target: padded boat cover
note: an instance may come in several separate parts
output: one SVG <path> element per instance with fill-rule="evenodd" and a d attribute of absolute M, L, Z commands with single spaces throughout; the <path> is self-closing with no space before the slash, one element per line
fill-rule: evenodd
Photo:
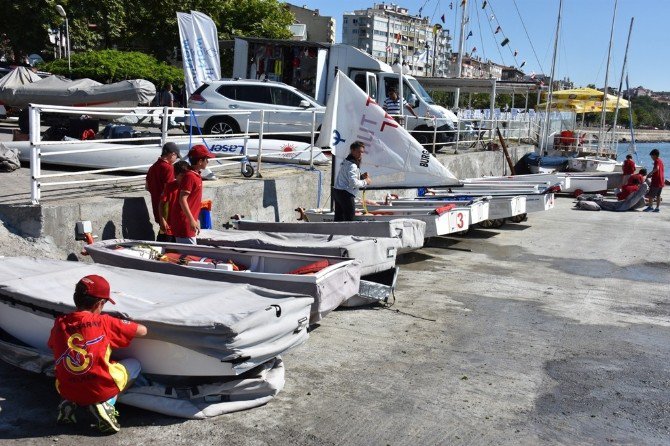
<path fill-rule="evenodd" d="M 67 106 L 92 106 L 112 102 L 122 102 L 149 103 L 156 94 L 155 85 L 149 81 L 141 79 L 126 80 L 110 84 L 103 84 L 87 78 L 75 80 L 71 80 L 54 75 L 41 79 L 24 79 L 15 74 L 12 79 L 0 88 L 0 101 L 8 105 L 19 107 L 24 107 L 31 103 Z M 11 71 L 7 76 L 13 75 Z"/>
<path fill-rule="evenodd" d="M 596 200 L 596 203 L 600 206 L 601 210 L 621 212 L 638 208 L 645 205 L 644 198 L 649 191 L 649 184 L 645 182 L 642 183 L 637 191 L 630 195 L 624 201 L 614 201 Z"/>
<path fill-rule="evenodd" d="M 139 322 L 148 327 L 149 335 L 140 341 L 164 341 L 213 358 L 223 363 L 230 363 L 231 374 L 240 374 L 265 362 L 289 349 L 304 343 L 308 336 L 306 323 L 313 300 L 311 297 L 269 290 L 249 285 L 215 282 L 183 277 L 171 277 L 161 274 L 113 267 L 97 264 L 18 257 L 0 258 L 0 301 L 18 309 L 27 311 L 52 320 L 55 314 L 75 311 L 72 297 L 76 282 L 88 274 L 99 274 L 109 281 L 116 305 L 106 307 L 109 313 Z M 46 345 L 49 333 L 32 333 L 28 331 L 37 340 L 30 346 L 48 352 Z M 170 376 L 169 370 L 151 372 Z M 189 368 L 188 364 L 172 364 L 171 369 L 176 365 Z"/>
<path fill-rule="evenodd" d="M 315 324 L 336 308 L 345 300 L 356 294 L 359 288 L 360 276 L 359 261 L 334 257 L 317 256 L 297 253 L 260 250 L 220 248 L 206 246 L 184 245 L 170 243 L 150 242 L 150 245 L 171 249 L 175 252 L 186 252 L 197 256 L 216 258 L 234 258 L 236 263 L 235 255 L 243 259 L 239 262 L 248 266 L 250 270 L 239 272 L 229 272 L 213 269 L 191 268 L 172 263 L 123 254 L 116 247 L 147 246 L 149 242 L 118 239 L 108 239 L 87 246 L 86 250 L 95 262 L 113 266 L 180 276 L 231 283 L 246 283 L 270 289 L 312 296 L 314 300 L 310 315 L 310 323 Z M 320 260 L 327 260 L 328 267 L 309 275 L 290 274 L 288 272 Z M 254 263 L 265 268 L 253 268 Z"/>
<path fill-rule="evenodd" d="M 322 222 L 263 222 L 248 220 L 241 220 L 236 223 L 239 230 L 252 231 L 280 232 L 359 236 L 368 237 L 391 237 L 400 239 L 399 253 L 414 251 L 423 247 L 424 236 L 426 223 L 415 219 L 396 219 L 389 221 Z"/>
<path fill-rule="evenodd" d="M 386 270 L 394 267 L 397 252 L 400 242 L 397 238 L 383 237 L 378 238 L 342 235 L 310 234 L 252 231 L 232 231 L 202 230 L 198 236 L 198 244 L 204 245 L 247 248 L 277 251 L 286 251 L 358 259 L 361 263 L 361 272 L 362 276 Z"/>
<path fill-rule="evenodd" d="M 125 404 L 171 416 L 194 419 L 202 419 L 260 406 L 267 403 L 283 389 L 285 382 L 285 371 L 281 357 L 277 357 L 239 376 L 232 377 L 215 382 L 208 378 L 207 384 L 169 385 L 140 378 L 129 390 L 119 396 L 118 400 Z M 0 340 L 0 359 L 12 365 L 34 373 L 41 373 L 54 378 L 53 356 L 33 348 L 23 346 L 10 342 Z"/>

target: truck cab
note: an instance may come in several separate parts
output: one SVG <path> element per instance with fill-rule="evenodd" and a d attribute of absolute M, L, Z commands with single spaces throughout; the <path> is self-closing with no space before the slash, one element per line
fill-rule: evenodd
<path fill-rule="evenodd" d="M 436 104 L 414 76 L 403 75 L 403 96 L 406 103 L 412 107 L 419 118 L 414 117 L 409 110 L 403 107 L 403 112 L 407 130 L 422 144 L 431 144 L 433 140 L 434 127 L 432 119 L 424 118 L 436 118 L 437 129 L 436 142 L 441 143 L 449 142 L 455 139 L 455 131 L 458 119 L 454 113 Z M 399 81 L 400 77 L 398 73 L 380 72 L 375 73 L 361 70 L 352 70 L 348 75 L 354 82 L 372 98 L 380 104 L 387 98 L 390 90 L 394 89 L 399 92 Z"/>

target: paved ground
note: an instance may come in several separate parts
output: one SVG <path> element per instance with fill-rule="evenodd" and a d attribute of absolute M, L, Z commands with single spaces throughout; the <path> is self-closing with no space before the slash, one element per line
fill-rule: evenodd
<path fill-rule="evenodd" d="M 390 309 L 364 309 L 334 312 L 313 332 L 307 344 L 285 356 L 287 379 L 285 390 L 264 407 L 203 421 L 185 421 L 121 406 L 122 432 L 112 437 L 95 438 L 96 445 L 189 444 L 294 445 L 575 444 L 667 444 L 670 437 L 670 299 L 668 293 L 670 282 L 670 205 L 659 214 L 572 211 L 570 199 L 560 199 L 556 210 L 532 217 L 527 224 L 511 225 L 495 231 L 476 230 L 465 238 L 445 239 L 403 259 L 396 305 Z M 76 444 L 97 435 L 86 427 L 68 430 L 53 425 L 57 398 L 50 380 L 0 364 L 0 436 L 5 444 Z"/>

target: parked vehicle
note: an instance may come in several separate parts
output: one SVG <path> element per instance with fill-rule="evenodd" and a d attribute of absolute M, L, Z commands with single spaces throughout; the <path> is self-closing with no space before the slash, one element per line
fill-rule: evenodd
<path fill-rule="evenodd" d="M 206 83 L 200 86 L 188 99 L 188 107 L 193 109 L 197 124 L 204 134 L 237 134 L 245 131 L 248 124 L 250 133 L 258 133 L 260 129 L 260 109 L 272 112 L 265 114 L 263 132 L 273 134 L 287 132 L 304 132 L 303 135 L 290 135 L 292 140 L 299 136 L 307 136 L 312 129 L 312 113 L 307 112 L 316 110 L 317 129 L 320 125 L 325 108 L 314 99 L 297 89 L 281 82 L 254 80 L 228 79 Z M 186 119 L 186 133 L 190 131 L 189 127 L 196 124 L 189 115 Z M 226 113 L 226 109 L 237 113 Z M 295 113 L 298 111 L 305 111 L 305 113 Z M 250 113 L 238 113 L 247 111 Z"/>

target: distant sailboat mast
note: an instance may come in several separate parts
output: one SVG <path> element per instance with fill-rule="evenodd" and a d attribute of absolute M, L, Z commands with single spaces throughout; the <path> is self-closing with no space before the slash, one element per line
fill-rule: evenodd
<path fill-rule="evenodd" d="M 544 153 L 545 145 L 548 137 L 550 121 L 549 116 L 553 95 L 553 85 L 555 73 L 559 39 L 562 13 L 562 0 L 559 0 L 559 4 L 558 17 L 556 27 L 554 46 L 552 61 L 552 66 L 550 74 L 550 78 L 547 102 L 545 108 L 544 128 L 540 140 L 540 147 L 539 154 L 541 157 Z"/>
<path fill-rule="evenodd" d="M 623 83 L 624 77 L 626 71 L 629 46 L 634 22 L 634 17 L 631 17 L 625 52 L 622 67 L 620 80 L 618 90 L 617 99 L 614 116 L 612 134 L 612 147 L 616 144 L 618 145 L 618 141 L 616 137 L 616 128 L 618 117 L 619 110 L 620 106 L 620 101 L 622 94 Z M 632 121 L 631 124 L 632 127 Z"/>
<path fill-rule="evenodd" d="M 602 104 L 601 123 L 599 133 L 598 144 L 599 146 L 598 151 L 599 153 L 604 150 L 604 134 L 606 115 L 606 111 L 608 88 L 608 80 L 612 46 L 613 42 L 613 38 L 616 15 L 618 0 L 615 0 L 614 9 L 611 25 L 610 38 L 609 42 L 605 76 L 605 83 L 604 87 Z"/>

